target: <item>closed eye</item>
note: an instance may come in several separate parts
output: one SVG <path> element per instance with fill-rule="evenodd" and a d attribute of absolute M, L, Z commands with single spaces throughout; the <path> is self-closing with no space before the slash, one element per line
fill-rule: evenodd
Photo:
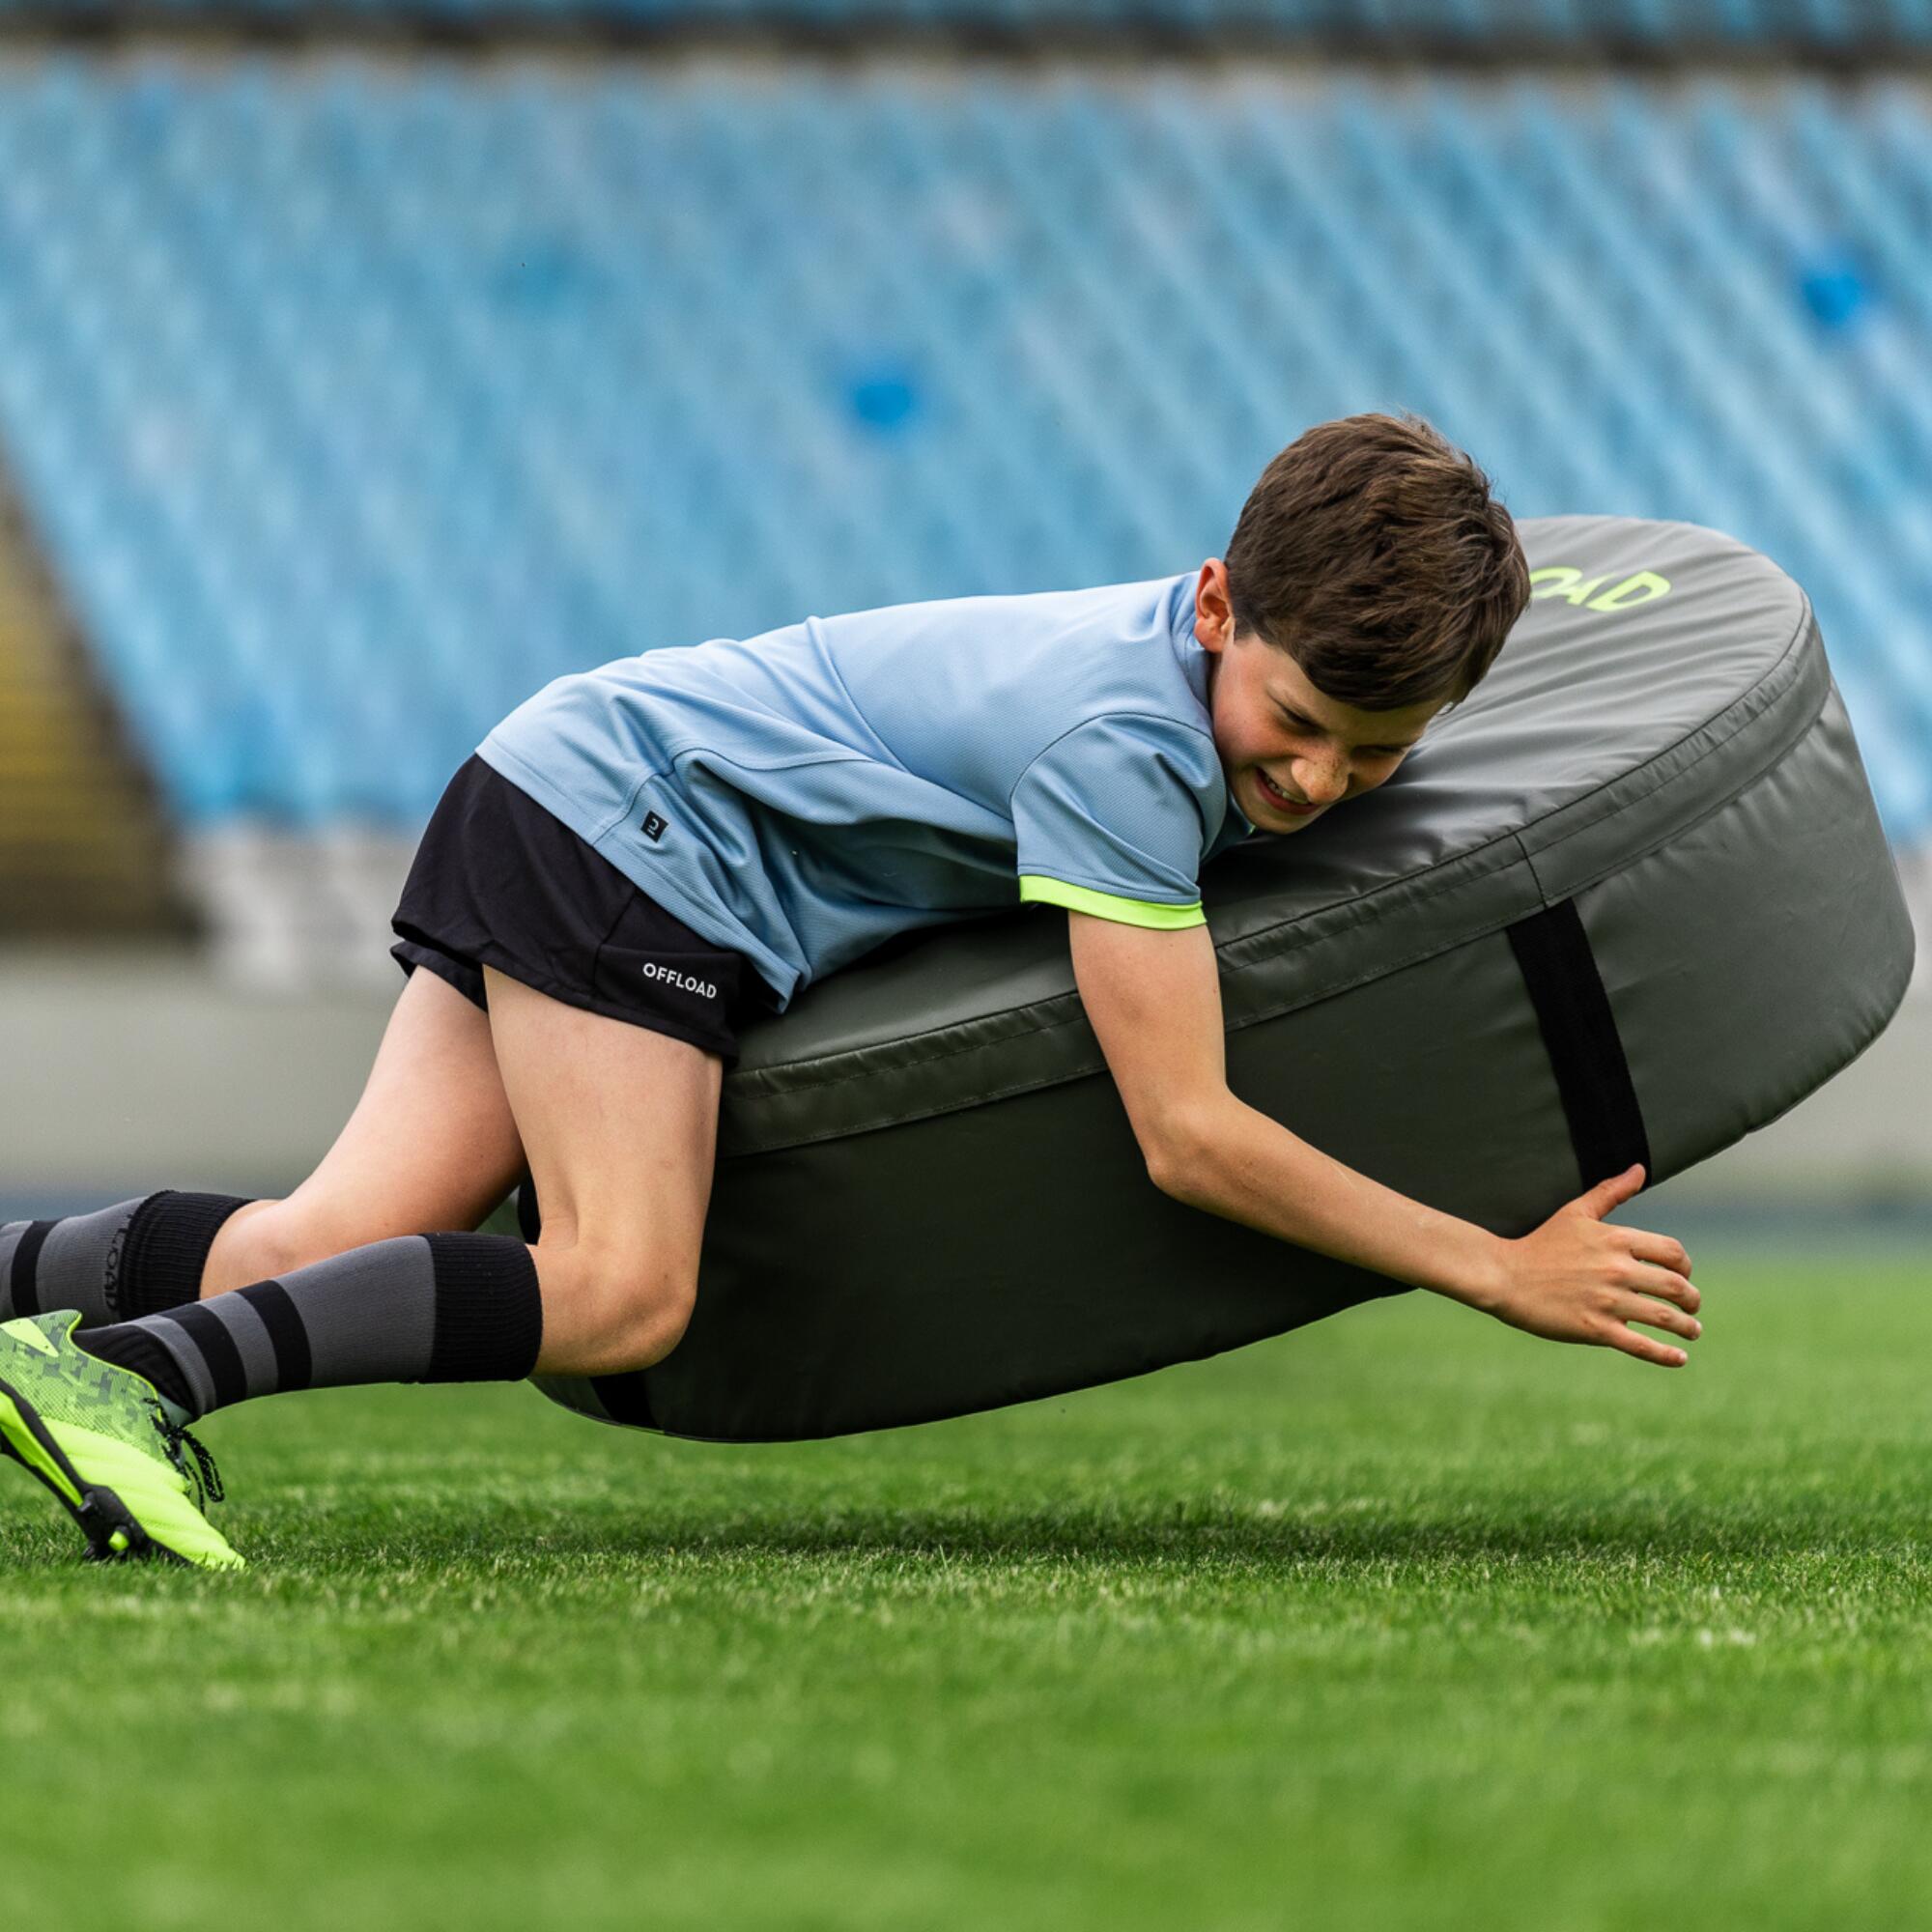
<path fill-rule="evenodd" d="M 1322 728 L 1287 707 L 1278 705 L 1278 710 L 1288 723 L 1300 728 L 1319 731 Z M 1413 748 L 1414 740 L 1407 744 L 1360 748 L 1372 755 L 1398 755 Z"/>

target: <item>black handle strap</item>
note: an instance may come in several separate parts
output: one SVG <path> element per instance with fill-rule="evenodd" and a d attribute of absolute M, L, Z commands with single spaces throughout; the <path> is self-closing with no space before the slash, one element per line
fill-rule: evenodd
<path fill-rule="evenodd" d="M 1506 928 L 1538 1019 L 1569 1127 L 1583 1189 L 1642 1161 L 1648 1185 L 1655 1180 L 1645 1126 L 1613 1013 L 1575 901 L 1566 899 Z"/>

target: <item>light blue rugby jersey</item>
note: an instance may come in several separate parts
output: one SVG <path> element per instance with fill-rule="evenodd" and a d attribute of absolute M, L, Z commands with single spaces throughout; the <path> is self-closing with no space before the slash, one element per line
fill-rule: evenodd
<path fill-rule="evenodd" d="M 1155 927 L 1204 923 L 1197 875 L 1205 862 L 1256 830 L 1231 797 L 1210 729 L 1208 654 L 1194 638 L 1194 574 L 1084 590 L 928 601 L 807 620 L 749 639 L 661 648 L 554 680 L 500 723 L 477 750 L 484 760 L 562 820 L 653 898 L 704 937 L 749 957 L 781 1012 L 797 991 L 904 930 L 1039 901 Z"/>

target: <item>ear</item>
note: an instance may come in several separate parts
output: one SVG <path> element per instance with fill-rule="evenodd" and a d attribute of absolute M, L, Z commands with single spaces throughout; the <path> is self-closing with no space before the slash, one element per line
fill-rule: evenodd
<path fill-rule="evenodd" d="M 1196 611 L 1194 626 L 1197 641 L 1211 654 L 1223 651 L 1234 634 L 1234 619 L 1228 592 L 1226 566 L 1220 557 L 1205 560 L 1197 581 L 1195 596 Z"/>

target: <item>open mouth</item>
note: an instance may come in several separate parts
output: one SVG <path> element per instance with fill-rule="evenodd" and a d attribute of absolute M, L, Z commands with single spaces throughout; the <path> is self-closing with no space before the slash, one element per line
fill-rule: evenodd
<path fill-rule="evenodd" d="M 1297 802 L 1290 798 L 1274 785 L 1264 773 L 1257 768 L 1256 775 L 1259 787 L 1264 799 L 1279 810 L 1296 815 L 1305 815 L 1319 809 L 1315 804 Z"/>

